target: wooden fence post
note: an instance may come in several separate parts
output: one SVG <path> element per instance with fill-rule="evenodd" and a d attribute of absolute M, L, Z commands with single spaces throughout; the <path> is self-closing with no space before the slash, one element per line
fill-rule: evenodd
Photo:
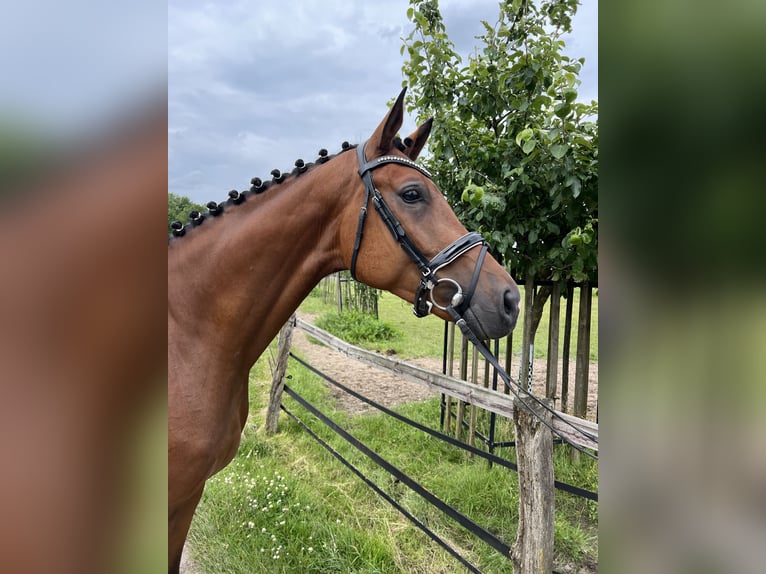
<path fill-rule="evenodd" d="M 342 282 L 341 284 L 341 273 L 337 271 L 336 275 L 336 279 L 337 289 L 336 293 L 337 305 L 338 313 L 341 313 L 343 309 Z"/>
<path fill-rule="evenodd" d="M 267 434 L 272 435 L 277 432 L 277 428 L 280 408 L 284 385 L 284 381 L 291 344 L 293 330 L 296 322 L 296 316 L 295 312 L 279 332 L 278 341 L 278 352 L 276 364 L 272 377 L 272 383 L 266 419 L 266 430 Z"/>
<path fill-rule="evenodd" d="M 475 438 L 477 423 L 478 410 L 475 404 L 470 404 L 468 444 L 471 446 L 475 446 Z M 478 386 L 478 348 L 473 345 L 471 372 L 471 383 Z M 469 459 L 474 455 L 469 452 Z"/>
<path fill-rule="evenodd" d="M 546 397 L 555 399 L 556 395 L 558 381 L 559 341 L 560 315 L 560 283 L 556 282 L 552 287 L 550 298 L 550 313 L 547 366 L 546 379 Z"/>
<path fill-rule="evenodd" d="M 562 353 L 563 357 L 562 374 L 561 407 L 561 412 L 567 412 L 568 407 L 569 387 L 569 362 L 573 306 L 574 290 L 574 286 L 570 283 L 567 287 L 567 300 L 565 314 L 565 320 L 564 337 Z"/>
<path fill-rule="evenodd" d="M 575 386 L 573 415 L 586 419 L 589 376 L 589 361 L 591 326 L 591 313 L 592 289 L 589 283 L 584 283 L 580 290 L 580 301 L 578 317 L 578 334 L 576 356 Z"/>
<path fill-rule="evenodd" d="M 514 404 L 514 423 L 516 435 L 516 447 L 518 466 L 519 494 L 519 522 L 516 540 L 512 546 L 511 557 L 515 574 L 547 574 L 552 571 L 554 543 L 554 485 L 552 432 L 537 417 L 543 418 L 550 425 L 552 418 L 550 412 L 528 399 L 526 393 L 521 392 L 520 396 L 526 399 L 524 404 L 517 400 Z M 541 399 L 547 406 L 551 406 L 550 399 Z"/>
<path fill-rule="evenodd" d="M 532 380 L 531 376 L 532 370 L 531 366 L 534 359 L 531 352 L 533 343 L 533 337 L 531 328 L 532 312 L 535 292 L 534 277 L 532 273 L 529 273 L 524 284 L 524 313 L 522 339 L 521 362 L 518 383 L 521 388 L 527 391 L 531 391 L 532 385 Z"/>
<path fill-rule="evenodd" d="M 460 369 L 459 378 L 464 381 L 468 381 L 468 346 L 469 342 L 467 338 L 461 333 Z M 454 435 L 456 439 L 461 440 L 463 429 L 463 423 L 465 415 L 465 410 L 466 402 L 461 400 L 457 401 L 457 411 L 455 423 Z"/>
<path fill-rule="evenodd" d="M 446 370 L 445 374 L 449 376 L 453 376 L 454 366 L 454 350 L 455 324 L 449 321 L 448 328 L 447 355 Z M 451 434 L 452 406 L 453 398 L 449 395 L 445 395 L 445 414 L 443 427 L 442 431 L 446 434 Z"/>
<path fill-rule="evenodd" d="M 504 368 L 506 373 L 511 373 L 512 366 L 513 346 L 513 332 L 511 332 L 506 338 L 505 360 L 504 364 Z M 503 390 L 504 394 L 510 394 L 510 386 L 503 384 Z"/>

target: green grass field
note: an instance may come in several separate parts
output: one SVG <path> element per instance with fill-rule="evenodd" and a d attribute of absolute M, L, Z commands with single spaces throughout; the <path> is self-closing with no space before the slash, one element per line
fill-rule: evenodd
<path fill-rule="evenodd" d="M 250 391 L 251 413 L 236 460 L 209 481 L 189 536 L 194 559 L 203 574 L 234 573 L 417 573 L 430 574 L 465 571 L 462 566 L 342 465 L 285 415 L 281 415 L 279 432 L 270 438 L 262 431 L 270 377 L 265 362 L 260 360 L 251 373 Z M 353 415 L 337 410 L 326 386 L 320 379 L 292 361 L 288 384 L 363 442 L 447 502 L 511 544 L 514 540 L 518 511 L 517 476 L 512 472 L 486 463 L 383 415 Z M 302 409 L 295 401 L 285 396 L 284 404 L 389 494 L 487 574 L 513 572 L 510 562 L 398 483 Z M 557 490 L 555 540 L 557 564 L 585 565 L 598 562 L 597 529 L 598 505 Z M 400 356 L 440 356 L 443 324 L 437 318 L 416 319 L 407 306 L 388 294 L 381 299 L 380 317 L 402 331 L 400 339 L 375 345 L 395 349 Z M 567 450 L 556 446 L 555 459 L 556 479 L 597 491 L 598 464 L 582 456 L 579 464 L 571 464 Z M 398 411 L 436 429 L 440 423 L 438 399 L 403 406 Z M 311 295 L 302 307 L 309 313 L 321 313 L 325 307 L 318 296 Z M 498 425 L 508 434 L 512 426 L 508 420 Z M 512 458 L 512 449 L 501 453 Z"/>

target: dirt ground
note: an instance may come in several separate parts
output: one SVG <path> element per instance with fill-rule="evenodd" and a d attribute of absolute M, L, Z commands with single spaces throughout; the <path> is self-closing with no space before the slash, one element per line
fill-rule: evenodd
<path fill-rule="evenodd" d="M 366 365 L 348 358 L 321 345 L 310 342 L 303 331 L 296 329 L 293 334 L 293 348 L 297 350 L 307 362 L 330 377 L 376 402 L 390 408 L 407 403 L 428 399 L 438 394 L 425 385 L 408 381 L 386 371 Z M 331 384 L 331 392 L 340 408 L 353 413 L 364 414 L 376 410 L 366 404 L 352 397 Z M 595 421 L 598 397 L 598 364 L 591 364 L 589 368 L 589 389 L 586 419 Z M 533 392 L 538 396 L 544 396 L 546 363 L 545 359 L 536 359 L 533 371 Z M 411 363 L 436 372 L 441 372 L 443 361 L 439 358 L 408 359 Z M 569 403 L 570 409 L 573 401 L 575 361 L 570 361 Z M 313 317 L 298 313 L 301 319 L 311 321 Z M 559 391 L 561 383 L 561 375 L 559 371 Z M 558 400 L 554 406 L 559 409 Z"/>
<path fill-rule="evenodd" d="M 188 542 L 184 548 L 181 561 L 180 568 L 180 574 L 201 574 L 199 569 L 192 559 L 189 552 Z"/>

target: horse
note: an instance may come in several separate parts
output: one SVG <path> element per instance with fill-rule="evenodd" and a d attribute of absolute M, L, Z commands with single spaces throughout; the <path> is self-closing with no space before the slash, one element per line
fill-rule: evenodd
<path fill-rule="evenodd" d="M 353 146 L 344 141 L 341 151 L 331 157 L 323 148 L 313 164 L 298 160 L 289 175 L 273 169 L 270 182 L 254 178 L 249 192 L 230 191 L 226 203 L 209 202 L 207 213 L 191 212 L 189 224 L 174 223 L 168 251 L 168 440 L 169 572 L 177 574 L 187 533 L 207 479 L 225 467 L 235 456 L 248 412 L 248 376 L 250 369 L 297 307 L 325 275 L 350 268 L 353 278 L 413 303 L 418 316 L 432 313 L 451 321 L 447 308 L 458 307 L 471 329 L 483 339 L 505 336 L 514 328 L 518 315 L 519 290 L 509 274 L 488 252 L 481 235 L 466 231 L 429 175 L 416 161 L 431 132 L 432 118 L 403 140 L 397 134 L 403 122 L 405 88 L 365 144 Z M 367 217 L 373 207 L 380 217 Z"/>
<path fill-rule="evenodd" d="M 128 117 L 112 120 L 106 129 L 99 125 L 41 162 L 6 200 L 0 215 L 0 258 L 4 263 L 0 284 L 0 446 L 0 572 L 83 574 L 116 571 L 125 538 L 130 453 L 147 411 L 165 403 L 166 327 L 164 316 L 167 262 L 163 251 L 167 181 L 167 104 L 164 92 L 129 110 Z"/>

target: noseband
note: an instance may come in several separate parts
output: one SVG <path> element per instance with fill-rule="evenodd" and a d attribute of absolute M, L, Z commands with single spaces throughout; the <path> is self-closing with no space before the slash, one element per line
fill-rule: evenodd
<path fill-rule="evenodd" d="M 434 306 L 445 311 L 453 307 L 462 314 L 469 306 L 478 281 L 480 272 L 488 247 L 480 233 L 470 232 L 454 241 L 429 260 L 408 236 L 397 218 L 387 205 L 373 181 L 371 171 L 386 164 L 395 163 L 415 169 L 430 179 L 431 175 L 427 170 L 410 159 L 395 155 L 387 155 L 367 161 L 365 155 L 366 144 L 356 147 L 360 167 L 358 171 L 365 186 L 365 199 L 360 212 L 350 270 L 352 278 L 356 279 L 356 265 L 367 214 L 367 208 L 370 198 L 376 210 L 394 238 L 419 269 L 421 276 L 420 283 L 416 291 L 413 311 L 416 316 L 423 317 L 431 313 Z M 477 245 L 482 247 L 476 263 L 470 285 L 464 295 L 460 283 L 450 278 L 436 278 L 435 273 L 450 264 Z M 441 305 L 434 300 L 433 291 L 438 284 L 444 282 L 452 284 L 457 290 L 448 305 Z"/>

